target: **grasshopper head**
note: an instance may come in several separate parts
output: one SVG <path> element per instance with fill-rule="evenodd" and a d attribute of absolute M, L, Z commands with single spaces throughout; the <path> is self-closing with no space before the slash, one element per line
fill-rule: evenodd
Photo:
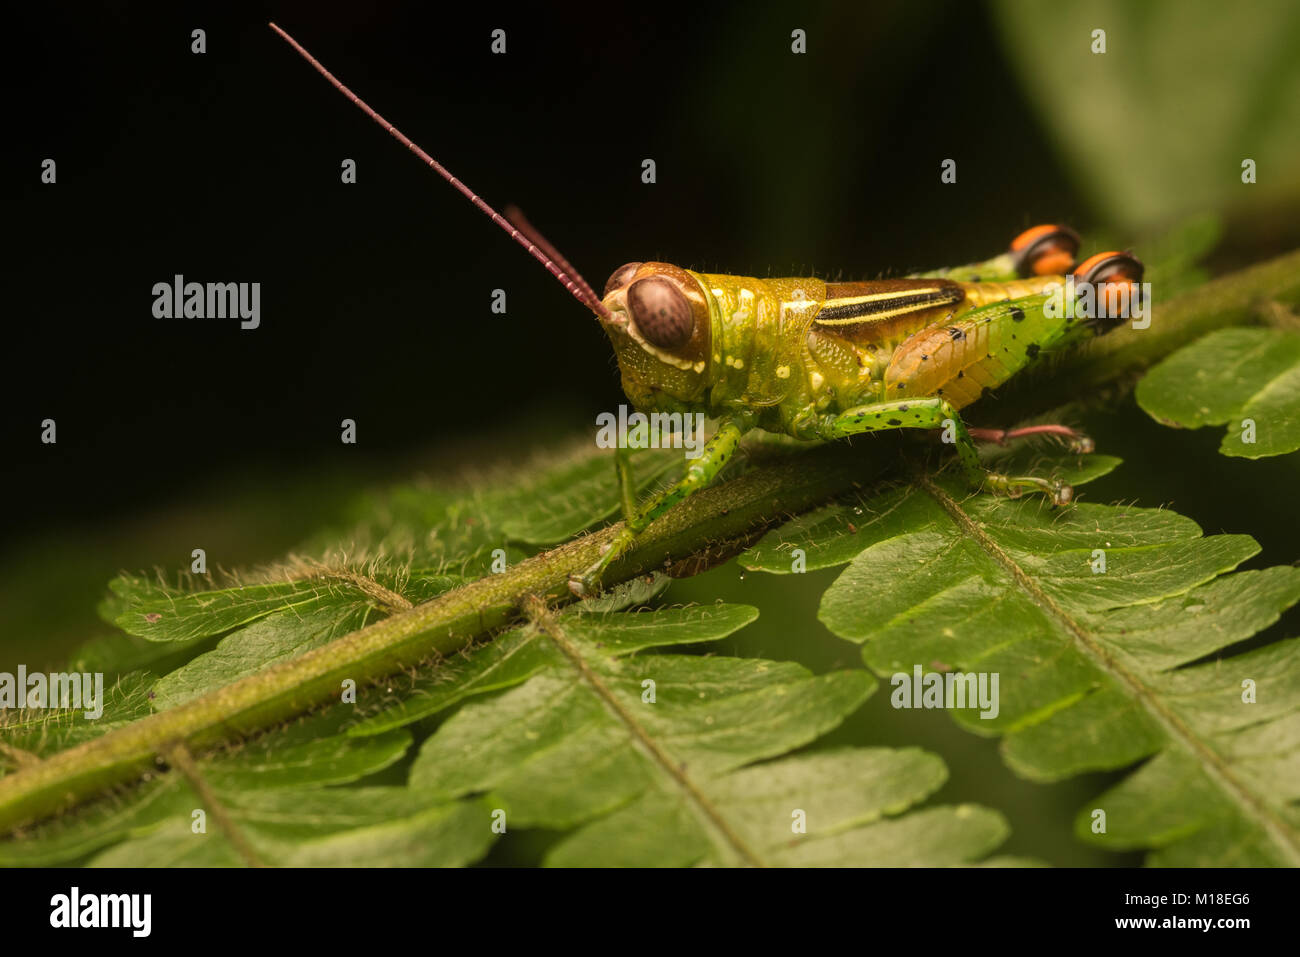
<path fill-rule="evenodd" d="M 689 411 L 702 405 L 707 383 L 707 360 L 711 337 L 710 314 L 705 291 L 691 274 L 673 265 L 661 263 L 628 263 L 615 271 L 606 284 L 603 302 L 610 314 L 600 319 L 612 342 L 618 361 L 625 393 L 638 409 L 665 411 Z"/>

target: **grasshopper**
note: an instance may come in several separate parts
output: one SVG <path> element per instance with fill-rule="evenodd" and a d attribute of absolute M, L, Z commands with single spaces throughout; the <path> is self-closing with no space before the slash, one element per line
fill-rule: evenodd
<path fill-rule="evenodd" d="M 626 398 L 642 413 L 703 413 L 719 420 L 718 428 L 678 482 L 638 505 L 628 449 L 620 442 L 615 460 L 625 523 L 597 562 L 570 575 L 569 588 L 581 598 L 597 589 L 604 570 L 660 515 L 715 479 L 753 428 L 817 442 L 900 428 L 938 430 L 953 445 L 970 486 L 1010 497 L 1038 491 L 1060 506 L 1072 500 L 1070 485 L 1030 475 L 1006 475 L 983 468 L 975 441 L 1005 442 L 1030 435 L 1056 435 L 1082 454 L 1093 450 L 1092 440 L 1065 425 L 1040 425 L 1010 431 L 966 427 L 958 411 L 1047 353 L 1103 333 L 1123 322 L 1115 302 L 1136 301 L 1144 266 L 1128 252 L 1102 252 L 1075 266 L 1080 237 L 1064 225 L 1039 225 L 1019 234 L 1006 252 L 979 263 L 895 279 L 831 283 L 808 277 L 772 279 L 696 272 L 663 262 L 630 262 L 612 272 L 601 297 L 516 209 L 502 216 L 339 81 L 282 29 L 269 25 L 336 88 L 499 225 L 596 316 L 614 346 Z M 1075 318 L 1073 309 L 1048 306 L 1070 274 L 1076 289 L 1092 287 L 1102 305 L 1094 318 Z"/>

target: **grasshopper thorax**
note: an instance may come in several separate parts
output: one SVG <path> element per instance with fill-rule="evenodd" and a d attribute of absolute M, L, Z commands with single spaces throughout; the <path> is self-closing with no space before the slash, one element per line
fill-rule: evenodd
<path fill-rule="evenodd" d="M 651 263 L 630 263 L 615 271 L 606 285 L 603 303 L 609 315 L 599 317 L 612 343 L 619 364 L 624 391 L 636 407 L 647 410 L 684 411 L 701 406 L 708 385 L 707 362 L 711 339 L 710 314 L 706 293 L 694 276 L 673 264 Z"/>

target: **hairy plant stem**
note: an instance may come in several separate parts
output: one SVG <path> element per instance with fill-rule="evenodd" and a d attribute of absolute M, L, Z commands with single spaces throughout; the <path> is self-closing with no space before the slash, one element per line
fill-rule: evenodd
<path fill-rule="evenodd" d="M 530 595 L 555 603 L 569 601 L 568 574 L 591 565 L 622 525 L 615 525 L 539 554 L 499 574 L 486 577 L 407 610 L 396 606 L 389 617 L 305 654 L 20 769 L 0 779 L 0 832 L 54 813 L 134 777 L 180 747 L 196 752 L 264 729 L 338 697 L 345 679 L 362 683 L 401 671 L 436 653 L 449 654 L 517 618 Z M 897 457 L 889 441 L 824 446 L 757 466 L 734 480 L 695 495 L 668 512 L 641 535 L 632 551 L 608 570 L 604 583 L 611 585 L 685 559 L 723 543 L 748 538 L 768 526 L 890 472 Z M 999 407 L 1002 414 L 1024 415 L 1042 412 L 1091 388 L 1125 382 L 1178 347 L 1213 328 L 1247 322 L 1271 301 L 1294 298 L 1300 283 L 1299 250 L 1207 284 L 1192 293 L 1157 306 L 1149 330 L 1121 329 L 1055 371 L 1050 388 Z"/>

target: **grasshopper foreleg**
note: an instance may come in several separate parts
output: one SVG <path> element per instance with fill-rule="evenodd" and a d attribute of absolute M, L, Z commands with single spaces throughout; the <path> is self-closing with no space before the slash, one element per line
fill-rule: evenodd
<path fill-rule="evenodd" d="M 636 485 L 631 460 L 631 449 L 623 445 L 619 445 L 616 449 L 616 471 L 619 487 L 621 508 L 625 522 L 631 522 L 637 511 L 636 492 Z"/>
<path fill-rule="evenodd" d="M 641 531 L 674 505 L 711 484 L 733 456 L 746 429 L 740 421 L 724 421 L 697 458 L 691 460 L 682 478 L 672 486 L 653 496 L 640 506 L 636 506 L 631 467 L 626 450 L 619 449 L 616 458 L 625 523 L 598 560 L 582 572 L 569 575 L 569 589 L 579 597 L 585 597 L 598 589 L 601 576 L 607 567 L 628 549 Z"/>
<path fill-rule="evenodd" d="M 903 428 L 914 428 L 944 431 L 944 439 L 954 444 L 964 472 L 973 488 L 981 488 L 1010 497 L 1019 497 L 1025 490 L 1039 491 L 1049 496 L 1054 504 L 1063 505 L 1071 500 L 1073 493 L 1069 484 L 1033 476 L 1010 476 L 986 470 L 980 463 L 973 438 L 951 403 L 945 399 L 934 397 L 895 400 L 857 407 L 837 415 L 825 416 L 818 429 L 823 438 L 836 439 L 857 434 Z"/>

